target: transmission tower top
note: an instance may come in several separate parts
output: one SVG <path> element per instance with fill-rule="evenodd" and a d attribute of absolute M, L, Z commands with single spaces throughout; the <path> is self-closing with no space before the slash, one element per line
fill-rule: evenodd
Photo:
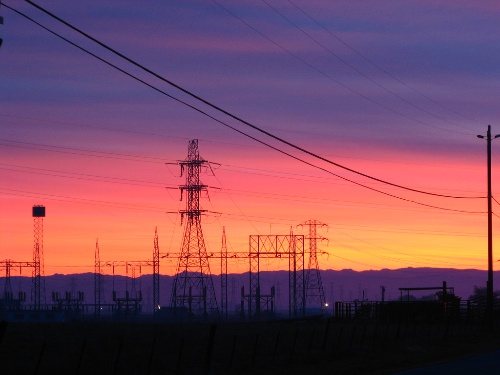
<path fill-rule="evenodd" d="M 200 193 L 206 190 L 207 186 L 200 181 L 201 168 L 207 161 L 200 157 L 198 147 L 198 139 L 189 140 L 188 149 L 188 156 L 186 160 L 177 162 L 181 167 L 181 176 L 185 176 L 187 182 L 183 185 L 179 186 L 181 193 L 181 200 L 186 192 L 186 209 L 180 211 L 181 215 L 181 222 L 183 222 L 184 216 L 188 216 L 191 219 L 195 217 L 199 218 L 201 214 L 206 210 L 200 210 Z"/>
<path fill-rule="evenodd" d="M 45 206 L 41 205 L 34 205 L 32 209 L 32 216 L 35 217 L 45 217 Z"/>

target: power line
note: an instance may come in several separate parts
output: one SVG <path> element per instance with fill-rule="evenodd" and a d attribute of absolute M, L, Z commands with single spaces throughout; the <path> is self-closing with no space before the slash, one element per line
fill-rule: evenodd
<path fill-rule="evenodd" d="M 11 118 L 50 123 L 51 124 L 87 128 L 112 132 L 127 133 L 137 135 L 141 135 L 174 139 L 185 141 L 189 141 L 190 137 L 181 137 L 159 133 L 148 132 L 133 130 L 91 125 L 79 123 L 73 123 L 64 121 L 57 121 L 33 117 L 30 117 L 0 113 L 0 116 Z M 397 160 L 393 158 L 389 160 L 385 159 L 371 158 L 363 157 L 345 156 L 333 154 L 324 154 L 328 157 L 338 157 L 346 159 L 369 161 L 379 161 L 384 163 L 410 165 L 429 166 L 443 168 L 449 168 L 449 165 L 432 163 L 433 164 L 426 163 L 408 162 Z M 217 140 L 205 139 L 197 138 L 204 143 L 211 143 L 235 146 L 239 148 L 244 147 L 248 148 L 261 149 L 265 148 L 258 145 L 252 145 L 240 143 L 228 142 Z M 223 166 L 228 166 L 238 168 L 253 169 L 248 167 L 231 166 L 229 165 L 217 163 Z M 463 169 L 469 170 L 475 167 L 468 167 Z M 288 173 L 282 172 L 274 171 L 274 173 Z"/>
<path fill-rule="evenodd" d="M 50 169 L 30 167 L 10 164 L 0 163 L 0 170 L 41 175 L 54 177 L 63 178 L 119 184 L 130 186 L 139 186 L 151 188 L 157 188 L 178 189 L 178 186 L 167 186 L 160 182 L 119 178 L 114 177 L 89 174 L 76 173 Z M 222 190 L 229 198 L 241 214 L 246 216 L 234 200 L 231 194 L 249 197 L 260 197 L 266 199 L 283 201 L 304 202 L 323 205 L 328 204 L 334 204 L 337 206 L 349 206 L 368 205 L 364 202 L 360 202 L 341 200 L 335 201 L 331 199 L 308 196 L 303 196 L 280 194 L 275 194 L 264 192 L 234 189 L 228 189 L 222 186 L 220 179 L 214 173 L 214 175 Z M 382 209 L 389 206 L 393 209 L 398 209 L 391 205 L 376 203 L 369 203 L 377 209 Z M 408 208 L 401 207 L 400 209 L 408 210 Z M 249 223 L 253 226 L 249 219 Z"/>
<path fill-rule="evenodd" d="M 165 164 L 164 159 L 155 157 L 147 156 L 107 152 L 80 148 L 56 146 L 52 145 L 37 143 L 16 141 L 4 139 L 0 139 L 0 144 L 10 147 L 52 152 L 89 157 L 94 157 L 118 160 L 159 164 Z M 271 177 L 283 178 L 304 181 L 310 181 L 321 182 L 330 184 L 333 183 L 324 177 L 303 175 L 303 174 L 281 172 L 224 164 L 219 164 L 222 169 L 239 173 L 253 174 Z M 10 167 L 31 168 L 22 166 L 7 164 L 2 164 Z M 68 172 L 55 171 L 54 172 L 66 173 Z M 13 145 L 8 143 L 15 143 Z M 266 172 L 264 173 L 257 173 L 259 172 Z"/>
<path fill-rule="evenodd" d="M 0 141 L 4 146 L 11 147 L 44 151 L 68 154 L 72 155 L 97 157 L 110 159 L 131 161 L 153 163 L 163 163 L 163 159 L 151 157 L 127 154 L 112 153 L 108 152 L 77 148 L 66 147 L 49 145 L 45 144 L 0 139 Z"/>
<path fill-rule="evenodd" d="M 302 58 L 288 49 L 284 47 L 269 37 L 258 30 L 238 16 L 223 6 L 215 0 L 211 0 L 216 4 L 238 20 L 257 33 L 282 50 L 308 67 L 312 69 L 326 78 L 336 83 L 351 92 L 378 106 L 407 119 L 426 126 L 453 133 L 470 135 L 471 134 L 455 131 L 437 126 L 411 117 L 399 111 L 381 103 L 374 99 L 356 90 L 323 71 Z"/>
<path fill-rule="evenodd" d="M 350 262 L 361 265 L 366 266 L 368 266 L 370 269 L 375 268 L 372 264 L 369 264 L 357 261 L 352 260 L 335 254 L 329 254 L 329 255 L 334 257 L 337 258 Z M 341 247 L 342 246 L 345 247 L 344 245 L 339 243 Z"/>
<path fill-rule="evenodd" d="M 369 251 L 360 249 L 356 247 L 351 245 L 347 245 L 335 239 L 332 239 L 333 242 L 338 244 L 345 248 L 352 250 L 378 258 L 387 260 L 400 263 L 407 264 L 414 264 L 415 262 L 409 262 L 404 260 L 392 257 L 375 254 Z M 417 263 L 417 264 L 422 262 L 416 262 Z"/>
<path fill-rule="evenodd" d="M 343 228 L 349 230 L 355 230 L 357 233 L 361 231 L 380 233 L 408 233 L 433 236 L 450 236 L 450 235 L 458 237 L 485 237 L 484 235 L 476 233 L 465 233 L 462 231 L 458 232 L 425 230 L 415 229 L 405 229 L 407 228 L 400 229 L 392 227 L 383 227 L 369 226 L 357 224 L 356 225 L 342 224 L 335 224 L 335 228 Z M 271 222 L 282 222 L 285 227 L 288 228 L 292 225 L 294 225 L 293 222 L 298 222 L 301 218 L 290 219 L 288 218 L 281 218 L 268 216 L 246 215 L 241 219 L 242 215 L 226 213 L 222 213 L 221 217 L 229 217 L 233 220 L 242 221 L 246 221 L 246 217 L 252 218 L 256 222 L 267 224 Z"/>
<path fill-rule="evenodd" d="M 496 197 L 495 199 L 493 195 L 492 198 L 496 203 L 500 205 L 500 201 L 499 203 L 497 199 L 496 201 Z"/>
<path fill-rule="evenodd" d="M 164 213 L 164 209 L 147 206 L 128 204 L 106 201 L 82 198 L 71 197 L 67 196 L 52 194 L 45 194 L 15 189 L 0 188 L 0 193 L 6 195 L 23 196 L 28 197 L 39 198 L 43 197 L 43 199 L 67 202 L 84 204 L 95 205 L 104 207 L 108 207 L 130 209 L 145 211 Z"/>
<path fill-rule="evenodd" d="M 225 110 L 218 106 L 165 78 L 119 52 L 93 37 L 29 0 L 25 0 L 30 4 L 48 15 L 111 52 L 164 82 L 172 86 L 195 99 L 253 129 L 275 140 L 312 157 L 350 172 L 378 182 L 405 190 L 427 195 L 449 198 L 464 199 L 484 199 L 484 196 L 478 197 L 471 197 L 455 196 L 433 193 L 411 188 L 374 177 L 332 161 L 304 148 L 294 144 L 263 129 Z M 193 106 L 186 103 L 162 91 L 130 74 L 89 52 L 50 30 L 42 26 L 45 29 L 75 46 L 76 47 L 90 54 L 109 65 L 114 67 L 122 72 L 177 101 L 182 103 L 224 125 L 256 141 L 293 158 L 314 167 L 320 168 L 276 148 L 236 129 Z M 29 19 L 41 26 L 37 22 L 26 16 Z"/>
<path fill-rule="evenodd" d="M 270 145 L 269 146 L 277 151 L 286 155 L 301 162 L 323 171 L 336 177 L 340 179 L 378 193 L 394 198 L 426 207 L 447 211 L 464 213 L 477 214 L 486 213 L 481 211 L 473 211 L 461 210 L 446 208 L 428 204 L 405 198 L 389 193 L 383 191 L 366 185 L 344 177 L 336 174 L 324 168 L 315 165 L 297 157 L 287 153 Z M 86 154 L 80 154 L 69 151 L 64 151 L 65 150 L 70 149 L 62 147 L 63 151 L 57 150 L 50 150 L 50 151 L 67 153 L 72 154 L 90 156 Z M 91 156 L 111 158 L 119 158 L 114 156 L 102 156 L 91 154 L 90 155 Z M 9 141 L 7 142 L 12 142 L 26 144 L 26 142 Z M 26 146 L 12 146 L 16 147 L 31 148 Z M 266 144 L 265 143 L 257 139 L 255 141 Z M 54 146 L 50 146 L 44 145 L 47 147 L 55 148 Z M 446 197 L 452 197 L 451 195 Z M 239 132 L 241 131 L 235 130 Z M 0 138 L 0 142 L 2 141 Z"/>
<path fill-rule="evenodd" d="M 210 163 L 209 166 L 212 171 L 213 175 L 216 179 L 221 187 L 222 191 L 224 191 L 231 201 L 239 211 L 247 220 L 248 223 L 255 229 L 258 234 L 260 234 L 260 232 L 246 216 L 239 206 L 236 203 L 233 199 L 231 195 L 228 193 L 228 189 L 225 189 L 222 184 L 220 180 L 217 176 L 213 171 Z"/>
<path fill-rule="evenodd" d="M 439 261 L 435 259 L 426 258 L 415 254 L 409 254 L 394 250 L 378 245 L 369 242 L 353 236 L 341 231 L 336 228 L 335 229 L 335 230 L 349 237 L 361 242 L 380 249 L 395 253 L 401 255 L 414 258 L 419 258 L 428 262 L 435 262 L 443 264 L 450 265 L 450 263 L 448 262 Z"/>
<path fill-rule="evenodd" d="M 291 0 L 286 0 L 302 13 L 320 27 L 333 37 L 370 64 L 384 73 L 404 86 L 423 97 L 437 105 L 453 113 L 472 121 L 483 125 L 487 125 L 487 124 L 472 118 L 444 105 L 443 104 L 428 96 L 412 87 L 379 65 L 374 62 L 363 54 L 357 50 L 344 40 L 336 34 L 332 32 L 309 14 L 297 5 Z"/>
<path fill-rule="evenodd" d="M 476 214 L 485 213 L 481 211 L 471 211 L 452 209 L 428 204 L 405 198 L 379 190 L 349 179 L 336 174 L 322 167 L 318 166 L 306 161 L 243 132 L 197 108 L 183 101 L 178 99 L 129 73 L 72 42 L 42 25 L 36 21 L 22 13 L 6 5 L 6 7 L 12 10 L 56 36 L 94 57 L 117 70 L 155 90 L 189 107 L 221 124 L 274 150 L 312 167 L 323 171 L 346 181 L 384 195 L 404 201 L 427 207 L 445 211 Z M 218 110 L 244 123 L 253 128 L 257 129 L 261 132 L 309 155 L 357 174 L 379 182 L 406 190 L 433 196 L 460 199 L 481 199 L 485 197 L 456 196 L 432 193 L 406 187 L 388 182 L 362 173 L 336 163 L 290 143 L 235 116 L 204 100 L 184 89 L 174 84 L 139 64 L 104 45 L 106 49 L 118 54 L 135 65 L 158 77 L 164 81 L 174 86 Z M 72 28 L 93 40 L 90 36 L 68 24 Z M 44 10 L 42 10 L 53 17 L 59 18 Z M 101 46 L 103 43 L 97 41 Z M 61 22 L 66 23 L 62 19 Z M 31 3 L 29 0 L 25 0 Z"/>
<path fill-rule="evenodd" d="M 437 119 L 456 126 L 460 127 L 464 129 L 471 130 L 461 125 L 447 120 L 427 110 L 408 100 L 370 77 L 341 57 L 311 35 L 285 15 L 281 12 L 275 7 L 270 4 L 265 0 L 262 0 L 267 6 L 284 19 L 311 40 L 351 69 L 370 81 L 371 82 L 400 100 L 429 115 Z M 434 127 L 434 125 L 428 124 L 430 126 Z"/>
<path fill-rule="evenodd" d="M 74 123 L 63 121 L 57 121 L 25 116 L 13 115 L 4 113 L 0 113 L 0 116 L 17 119 L 44 122 L 57 125 L 78 127 L 108 131 L 117 132 L 137 134 L 144 135 L 149 135 L 157 137 L 159 136 L 163 137 L 172 138 L 176 138 L 182 140 L 187 140 L 188 138 L 183 137 L 167 136 L 162 134 L 158 134 L 146 132 L 137 131 L 133 130 L 121 129 L 99 126 L 84 124 Z"/>
<path fill-rule="evenodd" d="M 47 169 L 30 167 L 0 163 L 0 169 L 10 171 L 35 174 L 63 178 L 68 178 L 80 180 L 112 183 L 133 186 L 137 186 L 157 188 L 165 188 L 165 184 L 158 182 L 128 179 L 105 176 L 69 172 Z"/>
<path fill-rule="evenodd" d="M 159 164 L 165 164 L 163 159 L 154 157 L 116 153 L 110 153 L 99 151 L 79 148 L 63 147 L 45 144 L 15 141 L 3 139 L 0 139 L 0 144 L 4 143 L 4 146 L 43 151 L 62 153 L 73 155 L 86 156 L 137 162 L 143 162 Z M 254 174 L 272 177 L 283 178 L 304 181 L 313 181 L 318 182 L 318 179 L 325 180 L 320 182 L 331 184 L 331 181 L 322 177 L 291 173 L 273 171 L 237 166 L 222 164 L 218 164 L 225 170 L 240 173 Z M 114 179 L 109 177 L 92 175 L 78 174 L 71 172 L 60 171 L 29 167 L 19 165 L 0 163 L 3 167 L 21 168 L 49 172 L 69 174 L 73 175 L 94 177 L 106 179 Z M 145 181 L 118 179 L 126 182 L 130 182 L 134 184 L 142 183 L 147 184 L 154 184 L 159 185 L 160 183 Z M 258 173 L 252 171 L 267 172 L 269 173 Z M 242 171 L 237 169 L 249 170 L 248 172 Z M 11 145 L 7 143 L 13 143 L 16 145 Z M 63 178 L 68 176 L 59 176 Z"/>

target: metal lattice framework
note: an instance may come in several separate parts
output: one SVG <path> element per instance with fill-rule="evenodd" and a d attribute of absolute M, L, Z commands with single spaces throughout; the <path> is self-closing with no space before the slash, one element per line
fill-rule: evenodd
<path fill-rule="evenodd" d="M 3 261 L 2 260 L 3 265 L 5 268 L 5 275 L 4 296 L 4 300 L 7 300 L 12 299 L 12 295 L 11 274 L 12 260 L 8 259 L 7 259 Z"/>
<path fill-rule="evenodd" d="M 217 304 L 213 282 L 211 276 L 208 258 L 201 225 L 201 214 L 205 211 L 200 209 L 200 193 L 208 187 L 200 182 L 200 170 L 208 162 L 200 157 L 197 140 L 190 140 L 188 147 L 188 156 L 186 160 L 178 162 L 181 167 L 181 175 L 185 175 L 186 181 L 185 185 L 180 186 L 181 196 L 186 195 L 186 209 L 181 211 L 181 219 L 184 223 L 184 234 L 175 278 L 172 290 L 171 305 L 176 312 L 180 309 L 188 311 L 189 315 L 200 316 L 206 316 L 213 313 L 217 314 Z"/>
<path fill-rule="evenodd" d="M 308 267 L 306 273 L 305 287 L 306 293 L 306 307 L 316 309 L 323 311 L 326 303 L 324 290 L 321 278 L 317 255 L 317 241 L 326 240 L 326 237 L 317 237 L 317 227 L 327 227 L 327 225 L 316 220 L 309 220 L 299 225 L 302 226 L 308 226 L 309 234 L 306 238 L 309 243 L 309 258 Z"/>
<path fill-rule="evenodd" d="M 31 300 L 34 310 L 40 310 L 42 306 L 42 298 L 44 305 L 46 304 L 45 288 L 45 284 L 43 279 L 44 269 L 43 235 L 43 220 L 45 216 L 45 206 L 33 206 L 34 234 L 33 264 L 33 269 L 32 278 L 33 282 Z"/>
<path fill-rule="evenodd" d="M 227 247 L 226 238 L 225 227 L 223 227 L 222 241 L 221 250 L 221 276 L 220 274 L 221 280 L 221 313 L 223 318 L 227 318 L 228 314 L 228 306 L 227 281 L 228 277 L 227 273 L 228 259 L 228 251 Z"/>
<path fill-rule="evenodd" d="M 15 268 L 19 268 L 19 275 L 22 269 L 27 267 L 34 268 L 34 262 L 22 262 L 16 261 L 9 259 L 5 259 L 0 262 L 0 268 L 5 268 L 5 274 L 4 297 L 4 303 L 13 302 L 15 299 L 13 294 L 11 280 L 11 269 L 15 267 Z M 18 302 L 17 308 L 20 308 L 20 304 L 26 300 L 26 293 L 19 290 L 18 295 L 17 304 Z"/>
<path fill-rule="evenodd" d="M 102 286 L 101 275 L 102 267 L 112 267 L 112 273 L 113 284 L 112 289 L 112 298 L 117 306 L 118 312 L 133 311 L 139 311 L 140 303 L 142 303 L 142 291 L 136 289 L 136 271 L 139 270 L 139 274 L 142 274 L 142 267 L 153 267 L 153 261 L 137 261 L 133 260 L 129 261 L 100 261 L 98 248 L 96 244 L 95 263 L 94 286 L 95 309 L 99 309 L 99 313 L 96 313 L 97 318 L 100 314 L 100 308 L 102 305 L 100 301 L 102 294 Z M 115 269 L 124 266 L 127 280 L 129 271 L 130 270 L 132 275 L 131 280 L 131 286 L 129 291 L 128 284 L 126 286 L 125 291 L 119 292 L 115 290 Z"/>
<path fill-rule="evenodd" d="M 160 289 L 159 276 L 159 269 L 160 265 L 159 248 L 157 228 L 155 228 L 154 244 L 153 259 L 153 311 L 156 318 L 159 312 L 160 306 L 160 298 L 159 293 Z"/>
<path fill-rule="evenodd" d="M 248 309 L 249 307 L 249 316 L 258 318 L 261 312 L 260 273 L 260 260 L 264 258 L 288 258 L 289 262 L 289 313 L 290 317 L 296 317 L 305 315 L 305 284 L 304 261 L 304 235 L 250 235 L 249 240 L 250 276 L 250 291 Z"/>
<path fill-rule="evenodd" d="M 136 289 L 136 271 L 138 268 L 140 276 L 142 273 L 142 267 L 149 267 L 153 266 L 153 262 L 148 260 L 146 261 L 138 261 L 133 260 L 129 261 L 113 261 L 103 262 L 102 265 L 112 267 L 113 287 L 113 292 L 116 294 L 114 279 L 115 275 L 116 275 L 115 270 L 116 268 L 123 267 L 125 268 L 125 272 L 128 278 L 129 270 L 131 271 L 131 285 L 129 290 L 127 283 L 125 292 L 130 295 L 134 295 L 140 293 Z"/>
<path fill-rule="evenodd" d="M 133 261 L 118 261 L 104 262 L 103 265 L 112 267 L 112 277 L 113 281 L 112 290 L 112 299 L 115 304 L 115 314 L 121 317 L 127 316 L 132 317 L 136 317 L 140 314 L 143 298 L 141 289 L 137 290 L 136 285 L 136 270 L 139 270 L 139 274 L 142 275 L 142 267 L 152 267 L 153 263 L 152 261 Z M 125 291 L 117 291 L 115 287 L 115 268 L 124 267 L 126 275 L 125 282 L 126 282 Z M 129 290 L 128 281 L 129 269 L 131 273 L 131 284 Z"/>
<path fill-rule="evenodd" d="M 95 258 L 94 266 L 95 264 L 94 275 L 94 293 L 95 313 L 95 317 L 98 318 L 100 317 L 101 307 L 102 285 L 101 265 L 100 258 L 100 254 L 98 242 L 96 239 Z"/>

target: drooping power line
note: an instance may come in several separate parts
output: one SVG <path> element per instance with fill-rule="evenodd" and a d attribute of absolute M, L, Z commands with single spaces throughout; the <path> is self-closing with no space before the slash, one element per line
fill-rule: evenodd
<path fill-rule="evenodd" d="M 375 177 L 340 164 L 330 160 L 295 144 L 271 133 L 229 112 L 173 82 L 162 76 L 100 41 L 29 0 L 25 0 L 30 4 L 75 31 L 137 67 L 199 101 L 245 125 L 277 141 L 314 158 L 361 176 L 378 182 L 405 190 L 427 195 L 447 198 L 464 199 L 484 199 L 484 196 L 456 196 L 434 193 L 408 187 Z M 161 92 L 179 102 L 180 102 L 222 124 L 222 122 L 207 114 L 199 109 L 180 100 L 164 92 Z M 279 150 L 272 146 L 246 134 L 224 123 L 224 125 L 277 151 Z M 153 86 L 137 78 L 117 67 L 114 67 L 124 73 L 158 91 L 162 91 Z M 278 151 L 297 160 L 300 159 L 284 151 Z M 110 66 L 111 64 L 93 54 L 92 55 Z M 76 46 L 75 44 L 66 39 L 65 40 Z M 301 160 L 307 164 L 313 165 Z M 325 170 L 327 169 L 319 168 Z"/>
<path fill-rule="evenodd" d="M 435 104 L 455 114 L 465 118 L 469 120 L 483 125 L 487 125 L 488 124 L 474 119 L 451 108 L 446 106 L 425 94 L 409 85 L 373 61 L 353 47 L 343 39 L 326 27 L 302 8 L 297 5 L 291 0 L 286 0 L 308 18 L 325 31 L 356 54 L 362 58 L 370 64 L 381 71 L 385 74 L 401 84 L 407 88 L 425 98 Z"/>

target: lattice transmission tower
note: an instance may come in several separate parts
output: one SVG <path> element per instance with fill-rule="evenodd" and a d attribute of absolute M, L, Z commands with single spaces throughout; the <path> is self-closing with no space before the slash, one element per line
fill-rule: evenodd
<path fill-rule="evenodd" d="M 159 269 L 160 265 L 159 248 L 158 235 L 157 228 L 155 228 L 154 242 L 153 259 L 153 310 L 155 318 L 158 318 L 160 307 L 160 290 Z"/>
<path fill-rule="evenodd" d="M 180 211 L 181 220 L 184 224 L 184 232 L 178 264 L 172 290 L 171 305 L 175 311 L 184 310 L 188 312 L 190 316 L 205 317 L 212 314 L 218 314 L 214 285 L 211 276 L 208 258 L 201 225 L 201 216 L 204 211 L 200 209 L 200 193 L 208 188 L 200 180 L 200 171 L 207 161 L 200 157 L 198 147 L 198 140 L 190 140 L 188 147 L 188 156 L 186 160 L 177 162 L 181 168 L 181 176 L 185 175 L 186 183 L 180 187 L 181 197 L 185 196 L 186 209 Z"/>
<path fill-rule="evenodd" d="M 226 238 L 225 227 L 223 227 L 222 241 L 221 248 L 221 276 L 220 274 L 221 282 L 221 299 L 220 303 L 221 307 L 221 316 L 227 319 L 228 315 L 228 294 L 227 290 L 228 284 L 227 285 L 228 277 L 227 273 L 228 257 L 228 252 Z"/>
<path fill-rule="evenodd" d="M 94 306 L 95 318 L 99 318 L 101 314 L 101 309 L 102 287 L 102 280 L 101 269 L 100 252 L 97 238 L 96 241 L 94 267 Z"/>
<path fill-rule="evenodd" d="M 34 221 L 34 238 L 33 261 L 33 271 L 32 278 L 33 282 L 31 299 L 34 310 L 40 310 L 43 302 L 44 308 L 46 304 L 45 283 L 43 278 L 44 274 L 44 263 L 43 240 L 43 219 L 45 216 L 45 207 L 41 205 L 35 205 L 32 209 L 32 214 Z"/>
<path fill-rule="evenodd" d="M 325 295 L 320 272 L 317 256 L 318 249 L 317 244 L 318 241 L 326 240 L 326 238 L 317 235 L 317 227 L 327 227 L 327 225 L 316 220 L 309 220 L 299 225 L 300 226 L 307 226 L 309 230 L 309 235 L 305 238 L 309 243 L 309 258 L 308 267 L 306 273 L 305 287 L 306 299 L 306 308 L 311 309 L 318 309 L 322 311 L 327 307 L 326 304 Z"/>

